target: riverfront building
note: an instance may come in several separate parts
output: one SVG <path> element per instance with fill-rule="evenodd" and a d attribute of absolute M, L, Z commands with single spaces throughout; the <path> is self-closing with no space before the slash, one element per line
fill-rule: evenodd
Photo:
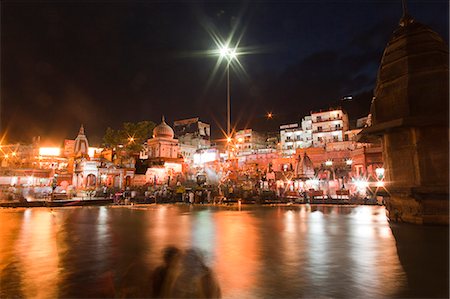
<path fill-rule="evenodd" d="M 170 184 L 171 180 L 181 175 L 182 171 L 183 159 L 180 154 L 180 149 L 178 140 L 174 138 L 174 131 L 170 126 L 166 124 L 164 117 L 163 116 L 160 124 L 153 129 L 153 137 L 147 141 L 147 147 L 141 155 L 141 158 L 147 159 L 148 167 L 145 175 L 146 179 L 145 178 L 146 183 L 155 184 L 161 184 L 165 183 Z"/>

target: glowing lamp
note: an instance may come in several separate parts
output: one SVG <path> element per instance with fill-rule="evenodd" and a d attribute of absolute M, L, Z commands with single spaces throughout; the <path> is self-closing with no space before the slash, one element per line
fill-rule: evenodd
<path fill-rule="evenodd" d="M 375 172 L 377 176 L 377 177 L 381 178 L 384 177 L 385 169 L 383 168 L 377 168 L 376 167 Z"/>
<path fill-rule="evenodd" d="M 362 191 L 366 190 L 366 189 L 368 186 L 368 182 L 364 180 L 360 179 L 356 179 L 354 182 L 354 183 L 358 190 Z"/>
<path fill-rule="evenodd" d="M 353 161 L 351 159 L 347 159 L 349 160 L 346 160 L 346 165 L 352 165 Z"/>
<path fill-rule="evenodd" d="M 332 166 L 333 164 L 334 163 L 330 160 L 327 160 L 325 163 L 326 166 Z"/>
<path fill-rule="evenodd" d="M 224 46 L 225 47 L 221 47 L 219 50 L 221 58 L 222 57 L 228 56 L 227 55 L 229 50 L 228 47 Z"/>
<path fill-rule="evenodd" d="M 385 185 L 384 181 L 377 181 L 375 185 L 377 186 L 375 187 L 384 187 Z"/>

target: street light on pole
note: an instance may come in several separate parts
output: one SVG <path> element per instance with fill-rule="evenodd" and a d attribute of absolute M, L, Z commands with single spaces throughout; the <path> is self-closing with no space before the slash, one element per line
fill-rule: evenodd
<path fill-rule="evenodd" d="M 231 98 L 230 91 L 230 65 L 233 59 L 235 59 L 237 54 L 236 49 L 230 48 L 229 49 L 228 45 L 225 45 L 221 47 L 220 46 L 219 51 L 221 58 L 225 58 L 227 61 L 227 70 L 226 68 L 227 76 L 227 138 L 230 138 L 231 116 L 231 101 L 230 96 Z"/>

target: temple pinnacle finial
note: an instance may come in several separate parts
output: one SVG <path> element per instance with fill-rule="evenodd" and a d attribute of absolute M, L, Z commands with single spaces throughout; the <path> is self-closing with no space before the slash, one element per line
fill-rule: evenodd
<path fill-rule="evenodd" d="M 82 123 L 79 131 L 79 134 L 77 135 L 85 135 L 84 128 L 83 124 Z"/>
<path fill-rule="evenodd" d="M 163 114 L 162 117 L 162 123 L 165 123 L 165 118 Z"/>
<path fill-rule="evenodd" d="M 407 14 L 408 15 L 407 5 L 406 0 L 402 0 L 403 16 L 404 18 Z"/>
<path fill-rule="evenodd" d="M 406 0 L 402 0 L 402 4 L 403 14 L 400 20 L 399 25 L 403 27 L 404 27 L 414 22 L 414 19 L 409 15 L 407 7 L 407 3 Z"/>

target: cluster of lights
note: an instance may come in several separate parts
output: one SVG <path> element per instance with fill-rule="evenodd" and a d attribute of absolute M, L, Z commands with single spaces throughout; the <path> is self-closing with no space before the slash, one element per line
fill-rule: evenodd
<path fill-rule="evenodd" d="M 352 159 L 348 159 L 346 160 L 345 161 L 346 165 L 351 166 L 353 164 L 353 160 Z M 326 162 L 325 160 L 325 165 L 327 166 L 331 166 L 333 165 L 333 161 L 331 160 L 327 160 Z"/>
<path fill-rule="evenodd" d="M 368 181 L 366 179 L 362 178 L 355 178 L 357 179 L 353 179 L 353 182 L 359 192 L 365 192 L 369 185 Z"/>

